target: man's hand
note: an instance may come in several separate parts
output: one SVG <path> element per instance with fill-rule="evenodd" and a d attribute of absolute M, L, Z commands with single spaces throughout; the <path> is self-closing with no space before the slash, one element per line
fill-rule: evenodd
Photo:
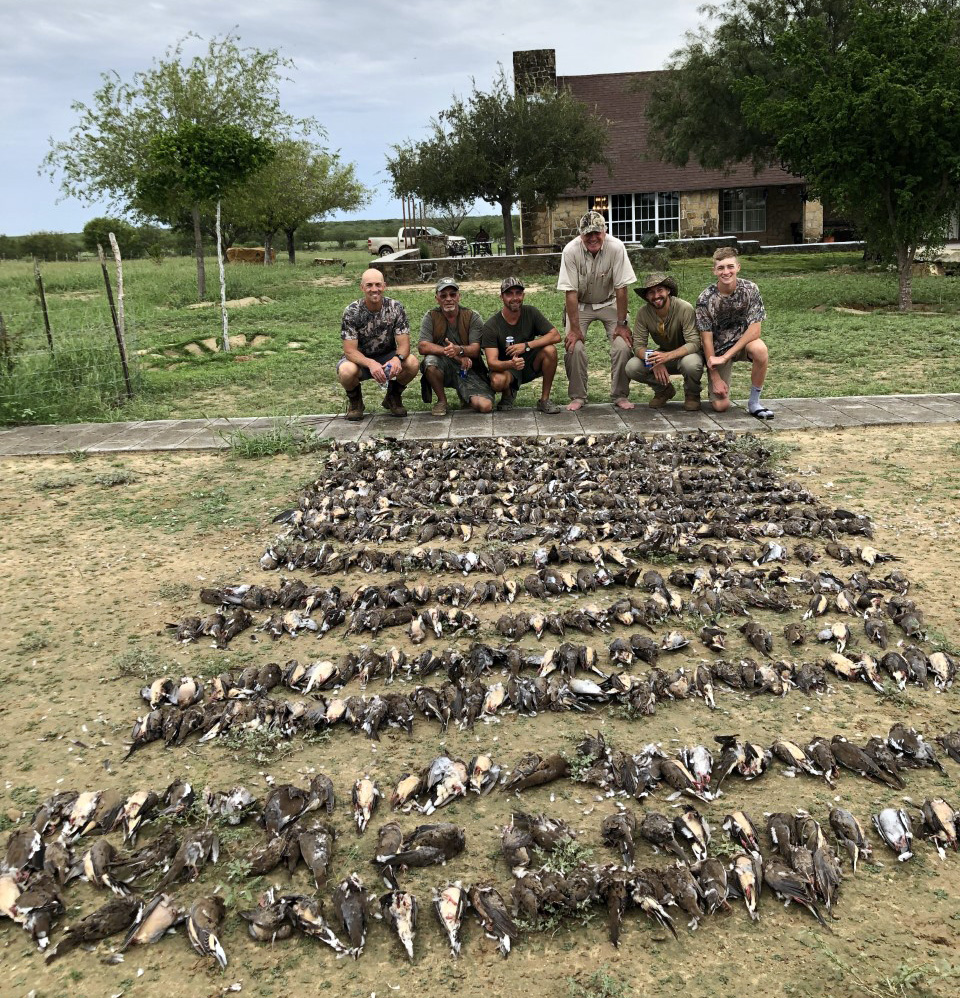
<path fill-rule="evenodd" d="M 712 370 L 721 366 L 726 362 L 726 356 L 714 355 L 707 360 L 707 369 Z"/>
<path fill-rule="evenodd" d="M 460 356 L 462 348 L 458 345 L 447 342 L 447 344 L 441 349 L 445 357 L 452 358 L 457 358 Z"/>
<path fill-rule="evenodd" d="M 526 350 L 527 344 L 525 341 L 507 346 L 506 351 L 507 357 L 514 360 L 519 357 L 522 361 L 522 355 Z"/>
<path fill-rule="evenodd" d="M 525 359 L 522 354 L 519 355 L 515 355 L 508 362 L 514 370 L 521 371 L 525 368 Z"/>
<path fill-rule="evenodd" d="M 577 342 L 584 342 L 584 336 L 580 328 L 571 326 L 565 337 L 564 343 L 565 351 L 569 352 L 573 350 Z"/>
<path fill-rule="evenodd" d="M 396 377 L 402 366 L 397 357 L 393 357 L 386 364 L 382 366 L 375 361 L 370 361 L 368 368 L 372 377 L 379 384 L 384 384 L 391 378 Z"/>
<path fill-rule="evenodd" d="M 666 366 L 662 363 L 655 363 L 652 369 L 652 372 L 657 382 L 662 385 L 668 385 L 670 382 L 670 378 Z"/>
<path fill-rule="evenodd" d="M 469 371 L 472 366 L 472 362 L 471 358 L 465 356 L 459 359 L 460 364 L 462 371 Z"/>
<path fill-rule="evenodd" d="M 714 394 L 719 398 L 727 398 L 729 387 L 712 368 L 709 372 L 709 380 Z"/>
<path fill-rule="evenodd" d="M 667 361 L 667 356 L 665 352 L 657 350 L 650 352 L 647 362 L 652 365 L 664 365 Z M 642 352 L 639 359 L 644 360 Z"/>
<path fill-rule="evenodd" d="M 632 335 L 628 325 L 623 325 L 618 322 L 615 333 L 614 335 L 623 338 L 632 348 L 633 342 Z"/>

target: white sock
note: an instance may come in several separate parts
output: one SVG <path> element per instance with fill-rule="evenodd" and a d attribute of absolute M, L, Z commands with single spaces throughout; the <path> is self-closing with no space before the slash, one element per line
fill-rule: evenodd
<path fill-rule="evenodd" d="M 752 412 L 756 411 L 762 407 L 760 400 L 762 386 L 758 388 L 752 385 L 748 402 L 748 411 Z"/>

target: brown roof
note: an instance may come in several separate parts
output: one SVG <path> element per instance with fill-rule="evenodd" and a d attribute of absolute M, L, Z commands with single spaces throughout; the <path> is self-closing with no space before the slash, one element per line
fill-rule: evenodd
<path fill-rule="evenodd" d="M 689 190 L 802 183 L 802 179 L 777 167 L 767 168 L 756 174 L 750 164 L 740 164 L 728 172 L 717 170 L 704 170 L 692 163 L 685 167 L 678 167 L 647 155 L 650 129 L 645 112 L 651 87 L 665 71 L 598 74 L 575 76 L 557 76 L 558 86 L 565 86 L 592 110 L 611 121 L 609 146 L 607 152 L 612 164 L 612 176 L 602 164 L 592 167 L 590 184 L 583 190 L 569 191 L 567 195 Z"/>

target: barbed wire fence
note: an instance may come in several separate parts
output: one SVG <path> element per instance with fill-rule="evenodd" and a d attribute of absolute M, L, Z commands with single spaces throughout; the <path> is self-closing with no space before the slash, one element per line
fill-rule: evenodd
<path fill-rule="evenodd" d="M 122 339 L 115 320 L 116 302 L 111 302 L 105 282 L 95 291 L 87 283 L 83 289 L 51 291 L 45 284 L 42 264 L 35 264 L 31 282 L 28 272 L 7 303 L 0 294 L 0 423 L 11 424 L 105 420 L 137 392 L 142 381 L 137 352 L 138 324 L 128 301 L 123 313 Z"/>

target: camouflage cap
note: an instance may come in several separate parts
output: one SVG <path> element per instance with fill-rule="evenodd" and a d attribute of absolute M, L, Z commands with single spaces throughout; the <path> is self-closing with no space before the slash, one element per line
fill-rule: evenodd
<path fill-rule="evenodd" d="M 450 277 L 444 277 L 438 281 L 435 287 L 435 291 L 438 295 L 443 290 L 450 288 L 452 288 L 459 291 L 459 285 L 456 280 Z"/>
<path fill-rule="evenodd" d="M 523 291 L 525 287 L 520 277 L 510 276 L 503 279 L 500 286 L 500 292 L 501 294 L 513 288 L 518 288 Z"/>
<path fill-rule="evenodd" d="M 602 215 L 596 211 L 589 211 L 579 218 L 578 226 L 578 230 L 581 235 L 597 232 L 603 233 L 606 232 L 606 222 Z"/>

